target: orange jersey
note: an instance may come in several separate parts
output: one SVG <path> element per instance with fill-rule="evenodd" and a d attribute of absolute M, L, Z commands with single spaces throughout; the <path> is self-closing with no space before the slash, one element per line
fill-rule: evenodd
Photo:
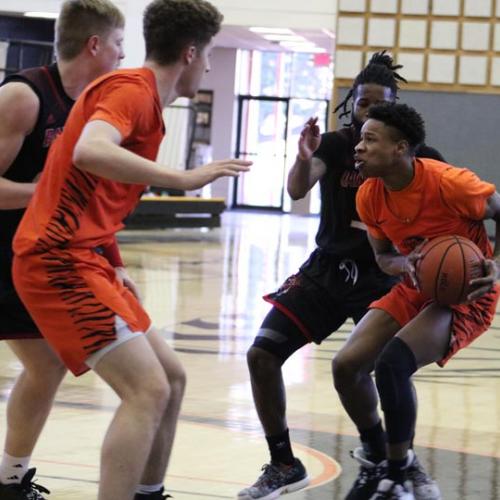
<path fill-rule="evenodd" d="M 14 239 L 14 250 L 17 255 L 45 252 L 53 248 L 92 248 L 112 242 L 114 234 L 123 227 L 123 220 L 136 206 L 145 186 L 141 185 L 127 184 L 105 179 L 78 169 L 73 164 L 72 157 L 75 146 L 86 124 L 94 120 L 103 120 L 118 129 L 122 138 L 121 147 L 148 159 L 155 160 L 164 131 L 161 106 L 153 72 L 145 68 L 113 71 L 88 86 L 73 108 L 63 132 L 53 145 L 49 153 L 39 185 L 28 207 Z"/>
<path fill-rule="evenodd" d="M 14 238 L 14 253 L 13 278 L 18 293 L 44 337 L 72 372 L 78 376 L 89 369 L 85 362 L 88 357 L 116 340 L 117 317 L 123 320 L 132 332 L 145 332 L 150 324 L 150 319 L 137 299 L 117 277 L 114 268 L 95 248 L 113 242 L 115 232 L 123 226 L 122 221 L 136 206 L 144 186 L 111 181 L 78 169 L 73 165 L 72 158 L 75 146 L 87 122 L 95 120 L 103 120 L 118 129 L 122 138 L 121 147 L 150 160 L 155 160 L 163 134 L 162 112 L 154 74 L 148 68 L 116 71 L 101 78 L 87 88 L 76 103 L 66 123 L 64 131 L 51 148 L 40 183 Z"/>
<path fill-rule="evenodd" d="M 398 191 L 391 191 L 386 189 L 381 178 L 368 178 L 358 190 L 356 201 L 356 207 L 362 221 L 366 224 L 369 234 L 376 239 L 388 239 L 395 245 L 400 253 L 407 255 L 424 239 L 431 239 L 441 235 L 456 234 L 467 238 L 475 242 L 486 257 L 491 257 L 492 251 L 483 221 L 487 200 L 495 191 L 495 186 L 480 179 L 471 171 L 465 168 L 458 168 L 435 160 L 416 158 L 414 162 L 414 178 L 408 186 Z"/>

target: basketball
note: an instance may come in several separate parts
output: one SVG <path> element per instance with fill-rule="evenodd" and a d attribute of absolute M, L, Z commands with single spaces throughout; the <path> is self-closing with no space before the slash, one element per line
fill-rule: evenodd
<path fill-rule="evenodd" d="M 471 279 L 478 278 L 484 275 L 482 263 L 484 257 L 480 249 L 472 241 L 460 236 L 450 235 L 435 238 L 427 242 L 421 249 L 422 258 L 416 262 L 416 276 L 421 291 L 429 298 L 441 304 L 446 305 L 460 304 L 466 301 L 471 289 L 468 283 Z"/>

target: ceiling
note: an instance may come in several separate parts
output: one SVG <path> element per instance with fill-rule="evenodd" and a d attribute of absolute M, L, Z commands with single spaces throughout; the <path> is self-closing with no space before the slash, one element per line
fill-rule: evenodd
<path fill-rule="evenodd" d="M 305 49 L 285 48 L 275 41 L 270 41 L 264 38 L 262 34 L 253 32 L 247 27 L 239 26 L 223 25 L 221 31 L 215 36 L 215 47 L 235 48 L 265 51 L 282 51 L 287 52 L 306 51 Z M 293 34 L 303 37 L 309 42 L 314 43 L 318 48 L 324 52 L 332 54 L 334 45 L 334 35 L 326 30 L 315 30 L 293 29 Z"/>

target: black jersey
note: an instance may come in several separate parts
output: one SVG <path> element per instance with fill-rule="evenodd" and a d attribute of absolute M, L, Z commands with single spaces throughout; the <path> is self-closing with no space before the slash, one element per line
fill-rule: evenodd
<path fill-rule="evenodd" d="M 322 251 L 332 254 L 339 258 L 348 258 L 373 260 L 373 253 L 367 238 L 366 230 L 361 222 L 356 210 L 355 201 L 357 189 L 362 184 L 363 179 L 354 166 L 354 147 L 360 139 L 354 127 L 345 127 L 337 131 L 322 134 L 321 143 L 314 156 L 323 161 L 327 168 L 326 172 L 320 180 L 321 202 L 320 220 L 319 227 L 316 237 L 316 244 Z M 444 160 L 437 150 L 424 145 L 417 150 L 416 156 Z"/>
<path fill-rule="evenodd" d="M 18 73 L 8 76 L 0 85 L 12 82 L 24 82 L 36 93 L 40 102 L 40 109 L 36 124 L 32 132 L 25 138 L 22 147 L 14 161 L 2 177 L 17 182 L 31 182 L 43 168 L 49 147 L 54 140 L 61 131 L 74 102 L 65 92 L 62 84 L 57 65 L 52 65 L 24 70 Z M 0 245 L 10 246 L 16 230 L 25 210 L 21 209 L 18 210 L 0 210 Z"/>

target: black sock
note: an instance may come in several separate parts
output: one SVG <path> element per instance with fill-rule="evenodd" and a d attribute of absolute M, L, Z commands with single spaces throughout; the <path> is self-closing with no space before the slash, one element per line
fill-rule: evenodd
<path fill-rule="evenodd" d="M 271 456 L 271 463 L 279 463 L 287 465 L 292 465 L 294 462 L 294 458 L 291 446 L 289 435 L 289 430 L 287 429 L 282 433 L 277 435 L 271 436 L 266 436 L 266 438 Z"/>
<path fill-rule="evenodd" d="M 382 422 L 380 420 L 376 425 L 369 429 L 359 430 L 361 443 L 367 459 L 377 464 L 386 458 L 386 435 L 382 426 Z"/>
<path fill-rule="evenodd" d="M 406 475 L 408 458 L 407 457 L 401 460 L 396 460 L 388 459 L 388 477 L 393 481 L 400 484 L 403 484 L 406 478 Z"/>

